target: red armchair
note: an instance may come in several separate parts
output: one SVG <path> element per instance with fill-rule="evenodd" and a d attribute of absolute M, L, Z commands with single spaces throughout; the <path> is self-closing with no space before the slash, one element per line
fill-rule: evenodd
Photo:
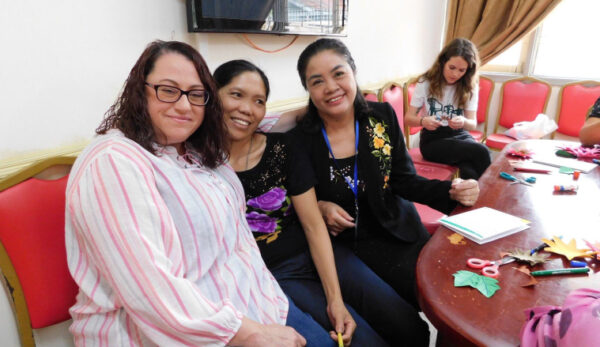
<path fill-rule="evenodd" d="M 546 108 L 551 89 L 550 85 L 543 81 L 529 77 L 524 77 L 516 79 L 510 80 L 503 83 L 501 91 L 500 112 L 494 129 L 494 133 L 488 136 L 485 143 L 491 150 L 502 150 L 509 143 L 515 141 L 515 139 L 504 135 L 501 129 L 508 129 L 513 127 L 514 123 L 524 121 L 533 121 L 539 113 L 544 113 Z"/>
<path fill-rule="evenodd" d="M 0 181 L 0 267 L 8 288 L 13 288 L 10 292 L 22 346 L 35 346 L 32 329 L 42 328 L 71 319 L 68 310 L 74 303 L 78 288 L 71 277 L 67 267 L 64 233 L 65 199 L 65 190 L 69 171 L 75 157 L 55 157 L 35 164 Z"/>
<path fill-rule="evenodd" d="M 561 89 L 559 95 L 557 123 L 559 128 L 552 134 L 552 139 L 558 133 L 568 136 L 575 137 L 579 137 L 579 132 L 585 121 L 589 109 L 600 96 L 600 82 L 594 81 L 581 81 L 564 85 Z"/>
<path fill-rule="evenodd" d="M 373 90 L 363 90 L 362 93 L 366 100 L 371 101 L 378 102 L 379 100 L 377 91 Z"/>
<path fill-rule="evenodd" d="M 399 125 L 402 132 L 404 135 L 404 96 L 403 89 L 402 85 L 395 82 L 389 82 L 380 89 L 379 94 L 379 99 L 383 102 L 388 102 L 392 107 L 396 113 Z"/>
<path fill-rule="evenodd" d="M 468 131 L 474 139 L 479 142 L 484 142 L 487 132 L 487 118 L 489 110 L 490 99 L 492 95 L 494 88 L 494 82 L 490 79 L 480 75 L 479 80 L 479 89 L 478 100 L 477 117 L 476 117 L 478 125 L 484 123 L 483 127 L 483 131 L 477 130 Z"/>

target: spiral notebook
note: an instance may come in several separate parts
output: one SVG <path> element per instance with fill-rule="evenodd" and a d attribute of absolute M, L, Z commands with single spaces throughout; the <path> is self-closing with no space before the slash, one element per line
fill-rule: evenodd
<path fill-rule="evenodd" d="M 441 224 L 450 229 L 479 244 L 483 244 L 515 233 L 523 230 L 529 228 L 529 221 L 488 207 L 483 207 L 477 209 L 447 217 L 442 218 L 439 220 Z"/>

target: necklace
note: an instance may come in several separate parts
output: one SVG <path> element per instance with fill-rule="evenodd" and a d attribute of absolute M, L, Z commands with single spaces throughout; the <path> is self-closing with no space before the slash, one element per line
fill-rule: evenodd
<path fill-rule="evenodd" d="M 247 154 L 245 166 L 245 170 L 248 170 L 249 162 L 249 158 L 251 153 L 251 149 L 252 147 L 254 134 L 251 135 L 251 137 L 248 152 Z"/>

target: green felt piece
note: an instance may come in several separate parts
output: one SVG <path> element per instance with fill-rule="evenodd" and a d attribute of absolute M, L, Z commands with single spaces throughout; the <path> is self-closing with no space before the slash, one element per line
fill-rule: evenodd
<path fill-rule="evenodd" d="M 464 286 L 471 286 L 471 279 L 474 277 L 471 275 L 476 275 L 475 273 L 468 271 L 463 270 L 456 272 L 453 276 L 455 277 L 454 281 L 454 285 L 457 287 Z"/>
<path fill-rule="evenodd" d="M 571 174 L 575 171 L 571 168 L 567 167 L 565 167 L 564 166 L 559 168 L 559 173 L 566 174 Z"/>
<path fill-rule="evenodd" d="M 480 275 L 473 272 L 464 270 L 461 270 L 453 274 L 455 287 L 470 286 L 476 289 L 489 299 L 496 291 L 500 289 L 498 282 L 496 279 Z"/>
<path fill-rule="evenodd" d="M 570 158 L 577 158 L 577 156 L 567 151 L 563 150 L 559 150 L 555 152 L 556 155 L 561 157 Z"/>
<path fill-rule="evenodd" d="M 480 276 L 481 282 L 477 285 L 476 289 L 478 289 L 482 294 L 488 298 L 495 294 L 496 291 L 500 289 L 500 287 L 497 280 L 493 278 L 482 276 Z"/>

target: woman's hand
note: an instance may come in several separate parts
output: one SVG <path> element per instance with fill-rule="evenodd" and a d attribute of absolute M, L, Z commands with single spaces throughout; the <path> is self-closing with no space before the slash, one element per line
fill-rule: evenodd
<path fill-rule="evenodd" d="M 337 332 L 342 332 L 342 338 L 344 342 L 344 346 L 349 346 L 351 342 L 352 336 L 356 328 L 356 324 L 353 318 L 345 306 L 342 300 L 340 299 L 327 304 L 327 311 L 330 321 L 335 328 L 335 331 L 330 331 L 330 335 L 333 340 L 337 342 Z"/>
<path fill-rule="evenodd" d="M 421 125 L 428 130 L 433 131 L 437 129 L 437 128 L 441 126 L 441 122 L 437 120 L 436 119 L 436 118 L 432 116 L 422 117 Z"/>
<path fill-rule="evenodd" d="M 333 236 L 337 236 L 339 233 L 348 228 L 353 228 L 355 225 L 354 220 L 343 208 L 336 204 L 332 202 L 328 201 L 318 201 L 319 209 L 323 217 L 329 231 Z"/>
<path fill-rule="evenodd" d="M 283 346 L 290 347 L 302 347 L 306 345 L 306 340 L 294 329 L 290 327 L 276 324 L 265 325 L 262 332 L 253 334 L 249 336 L 247 342 L 242 345 L 245 347 L 279 347 Z"/>
<path fill-rule="evenodd" d="M 302 347 L 306 345 L 306 341 L 304 337 L 299 334 L 296 330 L 290 327 L 277 324 L 272 324 L 264 325 L 245 317 L 244 317 L 240 328 L 228 344 L 231 346 L 256 347 L 278 347 L 282 346 L 289 347 Z"/>
<path fill-rule="evenodd" d="M 462 204 L 466 206 L 473 206 L 478 199 L 479 191 L 478 182 L 472 179 L 464 180 L 457 178 L 452 181 L 451 189 L 449 191 L 451 199 L 455 200 Z"/>
<path fill-rule="evenodd" d="M 455 116 L 451 118 L 448 123 L 449 127 L 456 130 L 464 128 L 465 124 L 465 117 L 461 116 Z"/>

